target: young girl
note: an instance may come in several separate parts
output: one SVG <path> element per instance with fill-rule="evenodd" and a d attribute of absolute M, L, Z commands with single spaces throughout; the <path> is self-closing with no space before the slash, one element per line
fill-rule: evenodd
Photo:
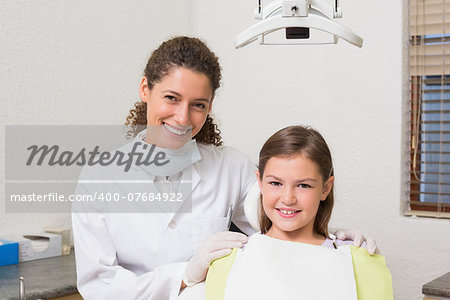
<path fill-rule="evenodd" d="M 277 239 L 300 242 L 317 245 L 322 245 L 328 239 L 328 223 L 330 219 L 334 202 L 333 191 L 334 179 L 333 168 L 330 150 L 322 136 L 316 130 L 299 126 L 293 126 L 282 129 L 269 138 L 263 146 L 260 152 L 259 167 L 256 172 L 261 194 L 262 205 L 259 213 L 261 233 Z M 327 243 L 323 246 L 332 245 Z"/>
<path fill-rule="evenodd" d="M 261 232 L 252 235 L 243 250 L 234 249 L 231 255 L 215 261 L 210 267 L 206 283 L 206 298 L 215 300 L 224 299 L 340 299 L 344 300 L 359 299 L 392 299 L 392 291 L 390 274 L 385 265 L 384 259 L 381 255 L 369 256 L 366 250 L 352 247 L 339 247 L 349 243 L 336 240 L 327 230 L 334 202 L 333 190 L 334 182 L 334 172 L 330 151 L 323 137 L 315 130 L 308 127 L 292 126 L 278 131 L 267 140 L 260 152 L 258 171 L 256 172 L 260 193 L 256 199 L 246 199 L 246 214 L 251 222 L 252 216 L 258 209 L 248 210 L 252 202 L 259 205 L 259 226 L 253 226 Z"/>

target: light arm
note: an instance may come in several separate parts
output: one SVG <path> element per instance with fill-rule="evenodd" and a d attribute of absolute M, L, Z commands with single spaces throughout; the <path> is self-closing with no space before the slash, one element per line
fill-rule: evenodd
<path fill-rule="evenodd" d="M 236 49 L 242 47 L 255 40 L 260 35 L 269 33 L 281 29 L 291 27 L 305 27 L 312 28 L 324 31 L 339 37 L 358 47 L 362 47 L 363 39 L 347 28 L 329 19 L 323 17 L 311 10 L 307 18 L 284 18 L 280 15 L 273 16 L 255 24 L 241 33 L 236 38 L 235 45 Z"/>

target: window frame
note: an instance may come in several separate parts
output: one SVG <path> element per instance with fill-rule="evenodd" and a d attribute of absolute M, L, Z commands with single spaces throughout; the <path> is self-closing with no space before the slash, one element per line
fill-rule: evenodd
<path fill-rule="evenodd" d="M 450 0 L 408 0 L 407 5 L 408 10 L 407 19 L 406 41 L 407 47 L 406 54 L 409 59 L 406 69 L 406 77 L 409 83 L 407 101 L 408 115 L 406 128 L 408 135 L 408 145 L 405 157 L 407 164 L 407 196 L 404 214 L 429 217 L 450 218 L 450 180 L 444 177 L 449 175 L 450 157 L 442 160 L 442 156 L 450 156 L 450 149 L 447 153 L 442 145 L 450 144 L 450 139 L 443 138 L 442 134 L 450 134 L 449 128 L 446 132 L 443 125 L 439 127 L 439 140 L 429 140 L 436 132 L 430 132 L 429 125 L 423 125 L 422 115 L 427 113 L 431 102 L 440 103 L 440 124 L 450 124 L 450 110 L 446 111 L 442 103 L 450 103 L 450 64 L 445 62 L 446 55 L 450 54 Z M 434 100 L 426 103 L 429 99 L 426 94 L 434 93 L 430 87 L 437 83 L 427 83 L 427 77 L 441 76 L 440 90 L 442 90 L 439 102 Z M 440 144 L 439 151 L 431 150 L 427 144 Z M 426 174 L 430 174 L 432 178 L 437 174 L 439 179 L 428 181 Z M 439 166 L 435 172 L 428 170 L 433 169 L 425 165 L 428 161 L 428 165 Z M 434 189 L 437 184 L 438 188 L 436 193 L 428 190 L 431 185 Z M 434 157 L 429 160 L 424 157 L 439 155 L 438 162 Z M 434 202 L 428 201 L 435 196 L 440 199 Z M 431 55 L 428 48 L 433 48 L 433 52 L 439 52 Z M 442 69 L 441 74 L 435 74 L 437 69 Z M 442 32 L 437 32 L 435 28 L 442 28 Z M 446 202 L 440 202 L 443 196 Z M 450 63 L 450 55 L 446 59 Z M 441 55 L 439 48 L 443 48 Z M 447 165 L 447 172 L 443 169 Z M 416 118 L 419 113 L 420 118 Z M 439 47 L 435 45 L 444 45 Z"/>

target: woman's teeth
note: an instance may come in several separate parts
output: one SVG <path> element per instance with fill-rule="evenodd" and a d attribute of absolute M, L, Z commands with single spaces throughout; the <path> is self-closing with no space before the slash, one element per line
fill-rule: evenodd
<path fill-rule="evenodd" d="M 172 127 L 169 125 L 165 123 L 163 123 L 163 125 L 168 131 L 177 135 L 185 135 L 187 132 L 188 134 L 189 128 L 185 129 L 179 129 Z"/>

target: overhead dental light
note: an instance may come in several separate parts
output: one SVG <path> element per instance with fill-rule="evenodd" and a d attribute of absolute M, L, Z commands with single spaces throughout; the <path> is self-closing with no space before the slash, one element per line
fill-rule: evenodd
<path fill-rule="evenodd" d="M 237 48 L 243 47 L 256 40 L 259 39 L 261 44 L 286 44 L 290 45 L 315 44 L 337 44 L 339 37 L 358 47 L 362 47 L 363 39 L 349 29 L 338 23 L 332 20 L 343 16 L 337 0 L 333 0 L 333 4 L 328 3 L 324 0 L 308 0 L 284 1 L 276 0 L 263 7 L 262 0 L 258 0 L 258 5 L 255 11 L 255 19 L 259 19 L 260 21 L 242 32 L 236 37 L 235 46 Z M 268 35 L 284 31 L 284 35 L 275 42 L 268 40 Z M 316 33 L 314 37 L 318 36 L 320 38 L 312 39 L 311 28 Z"/>

